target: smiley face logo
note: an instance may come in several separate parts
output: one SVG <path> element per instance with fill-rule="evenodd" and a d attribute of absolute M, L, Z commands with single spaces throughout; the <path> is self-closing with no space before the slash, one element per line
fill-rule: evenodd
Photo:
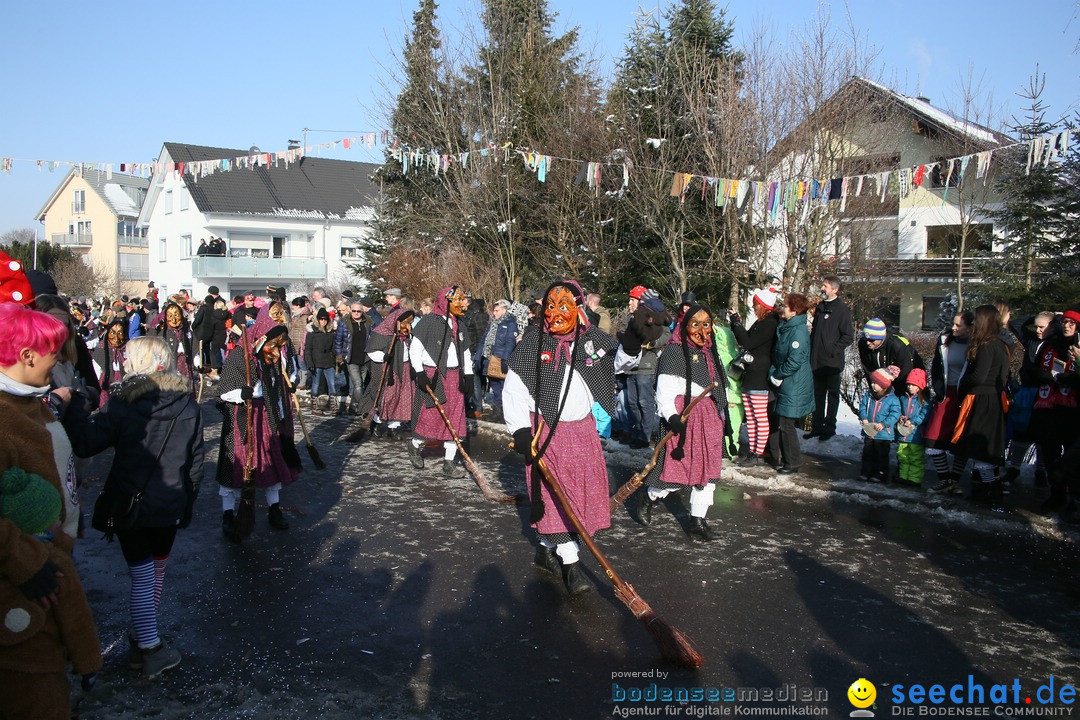
<path fill-rule="evenodd" d="M 847 695 L 851 704 L 857 708 L 864 709 L 870 707 L 876 699 L 876 689 L 874 685 L 864 678 L 860 678 L 849 687 Z"/>

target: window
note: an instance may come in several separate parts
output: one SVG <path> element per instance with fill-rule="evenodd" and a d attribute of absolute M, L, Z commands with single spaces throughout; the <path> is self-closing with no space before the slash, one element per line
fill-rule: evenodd
<path fill-rule="evenodd" d="M 159 262 L 163 263 L 167 261 L 167 242 L 165 237 L 161 237 L 158 244 Z"/>
<path fill-rule="evenodd" d="M 949 188 L 954 188 L 960 186 L 960 177 L 961 163 L 957 162 L 953 163 L 952 173 L 949 172 L 949 164 L 946 158 L 941 157 L 935 160 L 936 163 L 931 171 L 931 187 L 935 189 L 941 189 L 946 187 L 946 181 Z"/>
<path fill-rule="evenodd" d="M 181 244 L 182 258 L 190 258 L 192 255 L 192 238 L 191 234 L 181 235 Z"/>
<path fill-rule="evenodd" d="M 180 190 L 179 195 L 180 199 L 179 206 L 180 211 L 184 211 L 188 210 L 190 197 L 188 193 L 184 190 Z"/>
<path fill-rule="evenodd" d="M 166 190 L 164 197 L 164 212 L 168 214 L 172 213 L 173 209 L 173 199 L 172 190 Z"/>
<path fill-rule="evenodd" d="M 948 300 L 948 296 L 927 295 L 922 297 L 922 312 L 921 329 L 925 331 L 942 329 L 943 325 L 941 318 L 944 303 Z"/>
<path fill-rule="evenodd" d="M 118 257 L 119 261 L 118 268 L 118 274 L 120 279 L 129 280 L 145 280 L 149 279 L 149 259 L 148 255 L 131 253 L 120 253 Z"/>
<path fill-rule="evenodd" d="M 74 190 L 73 194 L 72 213 L 83 213 L 86 211 L 85 198 L 85 190 Z"/>
<path fill-rule="evenodd" d="M 340 257 L 345 258 L 359 258 L 359 238 L 342 236 L 340 240 Z"/>
<path fill-rule="evenodd" d="M 960 253 L 960 244 L 963 227 L 959 225 L 927 226 L 927 257 L 931 258 L 950 257 L 957 257 Z M 972 224 L 968 226 L 964 250 L 965 257 L 975 253 L 984 253 L 992 251 L 992 233 L 993 225 L 989 223 L 983 224 Z"/>

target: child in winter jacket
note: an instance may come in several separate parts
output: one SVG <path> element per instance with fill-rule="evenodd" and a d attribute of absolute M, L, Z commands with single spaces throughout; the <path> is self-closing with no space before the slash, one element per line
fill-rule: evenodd
<path fill-rule="evenodd" d="M 895 426 L 901 415 L 900 400 L 891 392 L 894 378 L 888 371 L 882 368 L 875 371 L 869 377 L 870 387 L 861 400 L 859 417 L 864 429 L 864 447 L 862 455 L 862 467 L 859 479 L 864 481 L 883 482 L 888 474 L 891 442 L 895 439 Z"/>
<path fill-rule="evenodd" d="M 10 466 L 0 477 L 0 517 L 10 521 L 21 531 L 36 538 L 47 549 L 47 566 L 57 572 L 59 602 L 47 610 L 36 600 L 29 600 L 15 579 L 0 573 L 0 704 L 2 718 L 70 717 L 66 663 L 70 659 L 76 672 L 83 675 L 83 687 L 89 689 L 102 665 L 100 642 L 91 612 L 70 553 L 74 541 L 60 529 L 62 502 L 59 492 L 44 477 Z"/>
<path fill-rule="evenodd" d="M 897 448 L 898 472 L 900 478 L 920 488 L 923 480 L 925 465 L 925 449 L 919 427 L 927 415 L 929 407 L 926 390 L 927 375 L 924 370 L 915 367 L 909 374 L 906 381 L 907 394 L 901 400 L 901 416 L 897 426 L 897 438 L 899 443 Z"/>

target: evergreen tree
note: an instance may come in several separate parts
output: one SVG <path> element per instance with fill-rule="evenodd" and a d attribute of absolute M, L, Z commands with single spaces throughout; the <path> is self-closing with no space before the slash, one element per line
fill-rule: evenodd
<path fill-rule="evenodd" d="M 1063 245 L 1056 235 L 1063 227 L 1062 200 L 1063 166 L 1056 160 L 1044 165 L 1041 158 L 1029 158 L 1029 145 L 1025 144 L 997 154 L 993 158 L 1001 163 L 996 182 L 1004 194 L 1001 206 L 987 212 L 1004 236 L 1002 253 L 982 265 L 983 284 L 978 293 L 984 299 L 994 296 L 1004 297 L 1025 309 L 1067 300 L 1047 293 L 1056 284 L 1057 271 L 1047 261 L 1059 262 Z M 1046 77 L 1035 75 L 1021 95 L 1029 104 L 1024 118 L 1015 120 L 1009 129 L 1020 140 L 1025 142 L 1047 135 L 1054 127 L 1046 119 L 1046 103 L 1041 99 Z"/>
<path fill-rule="evenodd" d="M 631 32 L 609 99 L 609 112 L 616 122 L 616 141 L 634 161 L 629 207 L 625 207 L 624 236 L 637 261 L 626 281 L 666 288 L 673 297 L 690 288 L 700 297 L 726 302 L 737 245 L 738 222 L 733 204 L 717 207 L 714 185 L 702 187 L 700 177 L 741 177 L 746 162 L 730 150 L 736 145 L 741 55 L 732 45 L 733 27 L 713 0 L 683 0 L 660 15 L 642 15 Z M 672 170 L 692 173 L 699 176 L 681 197 L 672 198 Z"/>

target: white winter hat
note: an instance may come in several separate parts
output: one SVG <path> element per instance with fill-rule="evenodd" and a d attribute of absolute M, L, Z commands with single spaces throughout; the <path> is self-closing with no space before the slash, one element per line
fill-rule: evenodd
<path fill-rule="evenodd" d="M 776 292 L 768 289 L 760 289 L 754 295 L 753 300 L 757 303 L 767 308 L 774 309 L 777 298 Z"/>

